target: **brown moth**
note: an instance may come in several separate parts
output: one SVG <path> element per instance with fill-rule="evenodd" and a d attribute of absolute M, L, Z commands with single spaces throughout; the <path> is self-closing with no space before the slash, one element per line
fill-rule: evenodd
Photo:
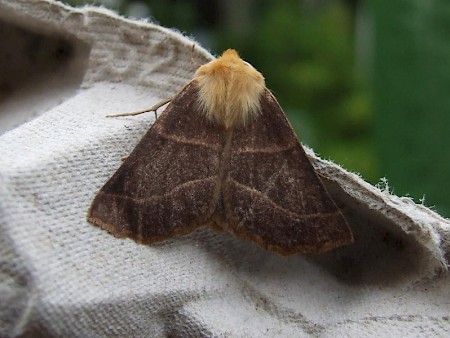
<path fill-rule="evenodd" d="M 172 99 L 165 110 L 112 177 L 97 194 L 88 213 L 88 220 L 118 237 L 129 237 L 141 243 L 152 243 L 190 232 L 199 227 L 206 226 L 233 234 L 240 238 L 253 241 L 265 249 L 287 255 L 297 253 L 321 253 L 353 242 L 353 235 L 345 219 L 319 179 L 276 99 L 266 87 L 263 76 L 249 64 L 241 59 L 234 50 L 229 49 L 219 58 L 200 67 L 190 82 Z"/>

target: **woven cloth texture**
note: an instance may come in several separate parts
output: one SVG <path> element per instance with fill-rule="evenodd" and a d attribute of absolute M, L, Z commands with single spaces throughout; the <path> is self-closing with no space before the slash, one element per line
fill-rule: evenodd
<path fill-rule="evenodd" d="M 17 55 L 4 69 L 21 69 L 24 75 L 8 71 L 2 81 L 20 89 L 8 104 L 0 103 L 1 115 L 18 116 L 22 124 L 0 135 L 0 336 L 91 337 L 229 336 L 234 337 L 327 336 L 450 336 L 450 291 L 447 268 L 450 249 L 450 223 L 426 207 L 372 186 L 331 162 L 320 159 L 307 147 L 307 152 L 324 183 L 349 220 L 356 239 L 356 244 L 321 255 L 297 255 L 285 257 L 262 250 L 251 243 L 205 229 L 155 245 L 140 245 L 129 239 L 118 239 L 86 221 L 87 210 L 95 194 L 120 165 L 154 121 L 154 114 L 106 119 L 106 115 L 144 109 L 176 93 L 192 76 L 197 66 L 213 58 L 202 47 L 178 33 L 151 23 L 122 18 L 107 10 L 91 7 L 75 9 L 53 1 L 0 0 L 0 26 L 5 29 L 2 49 Z M 26 79 L 25 69 L 39 70 L 31 82 Z M 48 55 L 54 56 L 54 66 L 42 66 Z M 23 118 L 23 111 L 31 116 Z"/>

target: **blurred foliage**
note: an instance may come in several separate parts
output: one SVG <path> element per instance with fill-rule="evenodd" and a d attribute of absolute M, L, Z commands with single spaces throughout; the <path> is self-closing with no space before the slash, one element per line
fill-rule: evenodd
<path fill-rule="evenodd" d="M 397 194 L 409 194 L 417 200 L 424 195 L 426 205 L 434 205 L 440 213 L 450 216 L 450 191 L 447 186 L 450 178 L 450 95 L 450 2 L 443 0 L 429 2 L 398 0 L 387 5 L 380 2 L 374 2 L 374 13 L 377 24 L 376 38 L 374 83 L 377 115 L 375 130 L 375 136 L 380 164 Z"/>
<path fill-rule="evenodd" d="M 139 17 L 149 16 L 150 20 L 193 36 L 204 46 L 217 55 L 227 48 L 234 48 L 265 76 L 267 86 L 273 91 L 303 143 L 309 145 L 324 158 L 329 158 L 350 170 L 358 172 L 369 182 L 376 183 L 380 177 L 386 175 L 397 194 L 410 194 L 418 200 L 427 191 L 431 196 L 427 200 L 438 205 L 438 211 L 449 213 L 450 193 L 436 186 L 437 179 L 433 179 L 433 164 L 439 163 L 439 145 L 439 138 L 433 136 L 435 128 L 442 134 L 449 124 L 450 95 L 448 95 L 450 50 L 448 38 L 450 10 L 442 11 L 442 7 L 401 0 L 386 3 L 374 1 L 346 0 L 226 0 L 149 0 L 145 1 L 113 0 L 81 1 L 66 1 L 73 5 L 91 3 L 103 5 L 128 16 Z M 450 161 L 448 156 L 445 165 L 438 169 L 444 179 L 449 177 Z M 439 40 L 432 46 L 431 35 Z M 376 26 L 376 44 L 371 38 L 374 34 Z M 428 62 L 430 56 L 439 66 Z M 437 77 L 430 83 L 430 76 Z M 448 75 L 438 76 L 437 72 Z"/>

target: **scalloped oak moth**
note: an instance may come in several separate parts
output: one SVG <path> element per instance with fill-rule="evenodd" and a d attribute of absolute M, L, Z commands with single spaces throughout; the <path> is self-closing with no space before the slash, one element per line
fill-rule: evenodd
<path fill-rule="evenodd" d="M 125 161 L 95 197 L 88 214 L 88 220 L 118 237 L 129 237 L 141 243 L 153 243 L 178 235 L 186 234 L 201 226 L 207 226 L 233 234 L 240 238 L 252 241 L 266 249 L 286 255 L 297 253 L 321 253 L 353 242 L 353 235 L 347 222 L 319 179 L 276 99 L 266 87 L 263 76 L 248 63 L 242 60 L 235 51 L 230 49 L 224 52 L 222 56 L 200 67 L 192 80 L 181 89 Z"/>

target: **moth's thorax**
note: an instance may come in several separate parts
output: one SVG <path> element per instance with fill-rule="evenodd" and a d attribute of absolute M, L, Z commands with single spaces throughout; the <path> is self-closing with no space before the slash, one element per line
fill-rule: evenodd
<path fill-rule="evenodd" d="M 228 128 L 244 125 L 249 121 L 257 117 L 260 107 L 260 98 L 265 88 L 264 77 L 252 66 L 240 58 L 236 51 L 229 49 L 223 53 L 221 57 L 202 66 L 196 72 L 194 78 L 198 83 L 199 89 L 198 103 L 203 111 L 209 119 Z"/>

